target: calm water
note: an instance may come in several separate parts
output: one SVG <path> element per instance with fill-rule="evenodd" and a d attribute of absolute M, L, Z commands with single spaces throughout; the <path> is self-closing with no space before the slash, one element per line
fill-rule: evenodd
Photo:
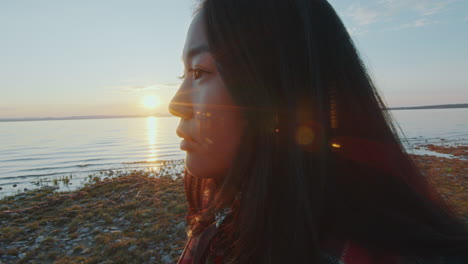
<path fill-rule="evenodd" d="M 400 125 L 406 138 L 410 144 L 415 145 L 431 143 L 440 144 L 438 143 L 464 144 L 468 144 L 468 108 L 463 108 L 459 109 L 437 109 L 415 110 L 398 110 L 392 111 L 393 116 Z"/>
<path fill-rule="evenodd" d="M 70 189 L 78 187 L 86 180 L 88 175 L 107 169 L 124 170 L 140 169 L 154 166 L 154 161 L 184 159 L 184 153 L 179 148 L 180 139 L 174 133 L 180 119 L 171 117 L 162 118 L 140 118 L 118 119 L 11 122 L 0 122 L 0 188 L 0 196 L 12 194 L 22 190 L 34 188 L 38 182 L 50 182 L 54 179 L 72 175 L 72 184 L 66 187 Z M 468 109 L 439 109 L 435 110 L 403 110 L 391 111 L 403 130 L 411 146 L 427 143 L 468 143 Z"/>
<path fill-rule="evenodd" d="M 144 118 L 76 120 L 10 122 L 0 122 L 0 188 L 0 197 L 21 190 L 34 188 L 39 181 L 47 183 L 49 181 L 72 175 L 72 185 L 67 189 L 72 189 L 81 185 L 88 175 L 107 169 L 126 170 L 138 169 L 154 166 L 152 161 L 184 159 L 184 153 L 179 148 L 180 139 L 175 134 L 179 119 L 169 117 L 157 118 Z"/>

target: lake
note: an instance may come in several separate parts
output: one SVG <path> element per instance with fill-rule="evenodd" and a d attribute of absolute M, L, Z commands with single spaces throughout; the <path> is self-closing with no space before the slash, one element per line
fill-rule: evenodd
<path fill-rule="evenodd" d="M 39 184 L 51 185 L 53 180 L 72 175 L 71 184 L 62 187 L 70 190 L 78 188 L 86 181 L 89 175 L 105 170 L 127 171 L 137 169 L 149 169 L 155 167 L 155 162 L 166 160 L 179 160 L 184 158 L 185 153 L 179 149 L 180 138 L 174 134 L 180 119 L 173 117 L 142 118 L 67 120 L 0 122 L 0 189 L 0 197 L 16 193 L 25 189 L 36 188 Z M 418 154 L 432 154 L 423 150 L 412 150 L 413 146 L 430 143 L 437 144 L 445 143 L 454 144 L 468 144 L 468 109 L 393 110 L 392 113 L 401 128 L 408 141 L 407 150 Z"/>

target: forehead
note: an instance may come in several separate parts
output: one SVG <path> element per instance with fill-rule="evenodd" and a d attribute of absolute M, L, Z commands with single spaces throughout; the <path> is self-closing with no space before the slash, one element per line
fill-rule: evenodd
<path fill-rule="evenodd" d="M 189 59 L 198 53 L 208 52 L 208 43 L 206 37 L 205 30 L 203 25 L 203 21 L 202 17 L 199 12 L 193 19 L 190 26 L 187 34 L 186 41 L 184 47 L 183 56 L 184 60 Z"/>

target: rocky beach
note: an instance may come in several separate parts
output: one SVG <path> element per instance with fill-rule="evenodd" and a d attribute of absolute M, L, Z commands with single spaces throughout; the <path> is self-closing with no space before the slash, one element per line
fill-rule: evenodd
<path fill-rule="evenodd" d="M 164 165 L 158 174 L 144 171 L 135 171 L 124 174 L 109 173 L 91 179 L 89 183 L 79 190 L 71 192 L 56 192 L 54 186 L 47 186 L 0 200 L 0 263 L 175 263 L 182 250 L 186 239 L 185 213 L 187 209 L 181 173 L 170 175 L 164 172 L 171 172 L 171 165 Z"/>
<path fill-rule="evenodd" d="M 166 163 L 158 172 L 134 171 L 123 173 L 107 172 L 98 177 L 90 176 L 88 184 L 78 190 L 69 192 L 57 192 L 53 185 L 3 198 L 0 202 L 0 263 L 175 263 L 182 250 L 186 239 L 185 213 L 187 208 L 181 173 L 172 171 L 174 164 Z M 447 158 L 425 155 L 411 155 L 426 177 L 435 185 L 442 196 L 453 208 L 456 213 L 468 223 L 468 155 L 466 146 L 451 147 L 437 146 L 422 146 L 436 152 L 454 154 L 454 158 Z"/>

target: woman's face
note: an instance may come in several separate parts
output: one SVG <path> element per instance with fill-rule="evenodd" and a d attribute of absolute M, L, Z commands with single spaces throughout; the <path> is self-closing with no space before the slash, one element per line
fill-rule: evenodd
<path fill-rule="evenodd" d="M 202 18 L 199 13 L 193 20 L 190 26 L 183 52 L 183 59 L 185 67 L 183 82 L 169 105 L 169 110 L 172 114 L 181 118 L 177 131 L 178 136 L 184 139 L 179 147 L 186 152 L 186 168 L 190 174 L 198 177 L 215 178 L 221 178 L 230 166 L 237 151 L 244 126 L 241 111 L 234 103 L 225 86 L 217 69 L 213 56 L 209 51 Z"/>

